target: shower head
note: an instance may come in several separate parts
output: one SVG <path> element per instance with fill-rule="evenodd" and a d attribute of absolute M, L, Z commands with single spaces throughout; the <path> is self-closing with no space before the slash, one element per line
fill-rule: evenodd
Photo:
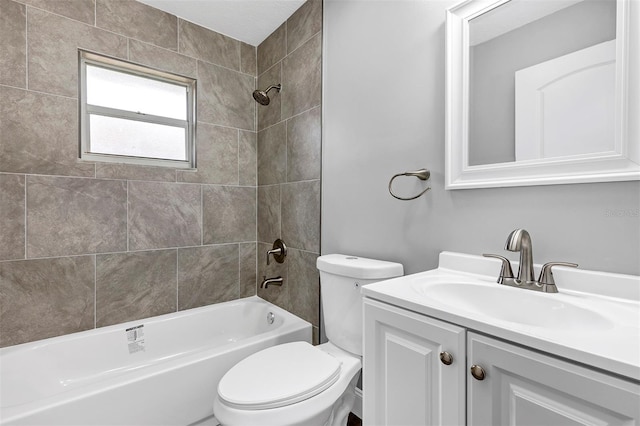
<path fill-rule="evenodd" d="M 255 90 L 253 93 L 253 97 L 255 101 L 262 105 L 269 105 L 270 101 L 268 94 L 269 90 L 275 89 L 279 92 L 281 89 L 281 84 L 280 84 L 269 86 L 265 91 L 259 90 Z"/>

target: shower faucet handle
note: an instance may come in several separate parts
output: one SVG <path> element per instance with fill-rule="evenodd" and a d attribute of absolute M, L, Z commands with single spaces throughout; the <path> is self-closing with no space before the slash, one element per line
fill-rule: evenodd
<path fill-rule="evenodd" d="M 273 244 L 272 249 L 267 251 L 267 265 L 270 265 L 270 255 L 273 255 L 274 259 L 279 263 L 283 263 L 286 257 L 287 253 L 287 249 L 286 245 L 282 239 L 276 239 Z"/>

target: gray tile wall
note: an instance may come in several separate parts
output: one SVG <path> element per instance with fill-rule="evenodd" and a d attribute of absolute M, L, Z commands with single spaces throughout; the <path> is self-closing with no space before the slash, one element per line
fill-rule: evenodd
<path fill-rule="evenodd" d="M 314 327 L 314 338 L 317 342 L 319 322 L 319 275 L 314 263 L 320 252 L 320 189 L 321 119 L 322 0 L 309 0 L 257 48 L 258 87 L 264 89 L 271 85 L 282 83 L 281 93 L 270 92 L 271 103 L 267 106 L 257 106 L 258 127 L 257 144 L 258 183 L 257 198 L 258 280 L 281 275 L 285 285 L 257 291 L 260 296 L 277 304 L 312 323 Z M 289 253 L 284 263 L 266 266 L 266 254 L 276 238 L 282 238 L 289 247 Z"/>
<path fill-rule="evenodd" d="M 258 68 L 256 48 L 131 0 L 0 0 L 0 346 L 7 346 L 252 295 L 256 293 L 258 143 L 255 106 L 250 93 L 255 88 Z M 189 171 L 120 164 L 94 163 L 78 160 L 77 48 L 90 50 L 198 79 L 198 170 Z M 295 34 L 307 34 L 300 28 Z"/>
<path fill-rule="evenodd" d="M 312 322 L 315 336 L 319 335 L 319 278 L 314 264 L 320 250 L 320 109 L 322 1 L 309 0 L 257 48 L 131 0 L 0 0 L 0 246 L 0 347 L 41 339 L 219 302 L 256 294 L 256 281 L 264 276 L 284 276 L 286 285 L 261 291 L 259 295 Z M 77 153 L 77 48 L 86 49 L 198 79 L 198 171 L 79 161 Z M 277 237 L 285 238 L 291 250 L 285 264 L 266 267 L 265 253 Z M 270 107 L 257 107 L 248 94 L 257 86 L 283 83 L 283 91 L 273 95 Z"/>

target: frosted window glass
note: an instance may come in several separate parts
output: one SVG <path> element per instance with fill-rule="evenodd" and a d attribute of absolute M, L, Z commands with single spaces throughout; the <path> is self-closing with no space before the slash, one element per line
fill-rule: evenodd
<path fill-rule="evenodd" d="M 91 152 L 95 153 L 164 159 L 186 161 L 185 142 L 185 129 L 183 128 L 96 115 L 90 115 L 90 130 Z"/>
<path fill-rule="evenodd" d="M 93 105 L 172 118 L 182 120 L 187 120 L 187 92 L 186 87 L 157 80 L 86 64 L 86 71 L 87 103 Z"/>

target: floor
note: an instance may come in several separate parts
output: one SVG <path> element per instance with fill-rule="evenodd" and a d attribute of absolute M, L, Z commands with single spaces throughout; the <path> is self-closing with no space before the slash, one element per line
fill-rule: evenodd
<path fill-rule="evenodd" d="M 362 422 L 361 419 L 352 413 L 350 413 L 348 419 L 347 426 L 362 426 Z"/>

